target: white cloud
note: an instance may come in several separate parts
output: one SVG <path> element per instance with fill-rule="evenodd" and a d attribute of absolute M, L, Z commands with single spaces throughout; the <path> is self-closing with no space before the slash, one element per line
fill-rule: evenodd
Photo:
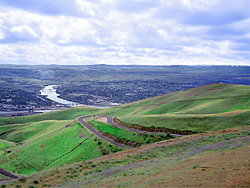
<path fill-rule="evenodd" d="M 28 39 L 31 38 L 37 38 L 39 37 L 37 33 L 28 26 L 27 25 L 23 25 L 21 26 L 15 26 L 10 29 L 11 32 L 16 36 L 20 38 Z"/>
<path fill-rule="evenodd" d="M 86 12 L 84 13 L 93 17 L 96 15 L 95 13 L 93 4 L 89 2 L 82 0 L 76 0 L 76 5 L 79 9 L 81 11 Z"/>
<path fill-rule="evenodd" d="M 249 63 L 250 35 L 249 29 L 250 15 L 246 7 L 247 0 L 240 0 L 236 2 L 232 0 L 176 0 L 172 1 L 158 0 L 153 1 L 145 0 L 130 1 L 120 0 L 79 0 L 47 1 L 15 0 L 11 1 L 3 0 L 6 4 L 0 3 L 0 63 L 27 63 L 50 64 L 54 63 L 63 64 L 91 64 L 95 63 L 118 64 L 158 64 L 162 65 L 177 64 L 244 64 Z"/>

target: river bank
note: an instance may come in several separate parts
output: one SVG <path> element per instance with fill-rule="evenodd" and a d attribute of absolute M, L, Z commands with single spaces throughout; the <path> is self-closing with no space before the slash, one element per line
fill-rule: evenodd
<path fill-rule="evenodd" d="M 41 91 L 40 89 L 40 95 L 44 95 L 45 96 L 49 99 L 57 103 L 61 104 L 56 107 L 43 109 L 44 108 L 37 109 L 33 109 L 33 108 L 25 110 L 15 111 L 0 111 L 0 117 L 9 117 L 24 116 L 31 115 L 48 112 L 61 110 L 67 108 L 81 106 L 85 106 L 97 108 L 109 108 L 113 106 L 101 106 L 87 105 L 81 104 L 63 99 L 59 97 L 61 95 L 56 92 L 58 86 L 56 85 L 47 85 L 49 86 L 45 86 Z"/>
<path fill-rule="evenodd" d="M 99 108 L 109 108 L 113 106 L 99 106 L 89 105 L 81 104 L 63 99 L 59 97 L 61 95 L 56 92 L 58 86 L 56 85 L 48 85 L 50 86 L 45 86 L 41 91 L 40 89 L 40 94 L 43 95 L 47 96 L 47 98 L 53 101 L 64 105 L 68 107 L 85 106 Z"/>

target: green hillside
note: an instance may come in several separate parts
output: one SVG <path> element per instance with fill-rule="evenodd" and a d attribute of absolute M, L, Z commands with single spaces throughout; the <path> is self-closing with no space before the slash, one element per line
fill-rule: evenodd
<path fill-rule="evenodd" d="M 26 174 L 30 174 L 72 163 L 96 158 L 126 149 L 115 146 L 95 136 L 76 121 L 76 118 L 87 115 L 108 115 L 114 117 L 132 126 L 137 126 L 153 128 L 157 128 L 162 127 L 171 130 L 201 132 L 205 132 L 217 130 L 222 130 L 234 127 L 245 126 L 250 125 L 250 86 L 217 83 L 177 92 L 136 102 L 106 109 L 101 109 L 86 107 L 79 107 L 29 116 L 18 117 L 0 118 L 0 150 L 0 166 L 9 170 Z M 142 145 L 166 139 L 162 136 L 142 135 L 138 133 L 131 132 L 118 129 L 104 123 L 98 123 L 98 118 L 91 123 L 100 131 L 125 142 L 136 142 Z"/>
<path fill-rule="evenodd" d="M 87 161 L 78 162 L 70 165 L 66 165 L 53 169 L 49 169 L 32 175 L 17 181 L 6 184 L 7 187 L 68 187 L 80 188 L 83 187 L 140 187 L 179 187 L 249 187 L 250 183 L 249 165 L 250 143 L 250 126 L 245 126 L 221 131 L 197 134 L 170 141 L 166 141 L 142 147 Z"/>
<path fill-rule="evenodd" d="M 1 157 L 10 149 L 16 146 L 16 144 L 15 143 L 0 139 L 0 157 Z"/>
<path fill-rule="evenodd" d="M 176 114 L 215 114 L 229 112 L 237 110 L 245 110 L 250 109 L 250 86 L 238 85 L 225 84 L 221 83 L 215 83 L 217 84 L 212 84 L 173 93 L 140 101 L 118 107 L 116 108 L 122 111 L 117 114 L 118 116 L 123 112 L 127 115 L 151 115 Z"/>
<path fill-rule="evenodd" d="M 148 99 L 106 110 L 105 112 L 113 116 L 117 116 L 120 120 L 130 124 L 135 124 L 150 127 L 152 126 L 157 127 L 162 127 L 181 130 L 189 130 L 197 132 L 203 132 L 215 130 L 219 130 L 237 126 L 249 125 L 250 123 L 249 116 L 250 118 L 250 86 L 225 84 L 221 83 L 217 83 L 186 90 L 173 93 L 153 98 Z"/>
<path fill-rule="evenodd" d="M 81 116 L 87 115 L 91 115 L 99 111 L 100 110 L 96 108 L 92 108 L 83 106 L 83 107 L 70 108 L 58 111 L 54 111 L 40 114 L 28 116 L 10 117 L 0 117 L 0 127 L 1 125 L 16 124 L 21 124 L 31 122 L 37 122 L 45 120 L 73 120 L 78 117 Z"/>
<path fill-rule="evenodd" d="M 98 138 L 88 131 L 80 124 L 75 121 L 65 120 L 48 120 L 44 121 L 8 126 L 1 126 L 0 130 L 13 130 L 7 134 L 0 136 L 6 140 L 16 143 L 18 146 L 10 148 L 11 153 L 7 155 L 3 155 L 0 159 L 1 167 L 15 172 L 19 172 L 23 174 L 29 174 L 49 168 L 57 167 L 66 164 L 70 164 L 74 162 L 91 159 L 103 156 L 103 151 L 111 152 L 124 150 L 115 146 L 111 146 L 107 143 L 98 139 Z M 4 147 L 0 147 L 0 151 L 3 152 Z"/>

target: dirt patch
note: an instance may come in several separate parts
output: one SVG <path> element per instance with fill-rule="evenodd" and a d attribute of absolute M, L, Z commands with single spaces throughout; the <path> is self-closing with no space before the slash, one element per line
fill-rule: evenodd
<path fill-rule="evenodd" d="M 42 144 L 41 144 L 40 147 L 42 149 L 43 149 L 47 146 Z"/>
<path fill-rule="evenodd" d="M 98 117 L 97 116 L 96 121 L 104 122 L 102 123 L 107 123 L 107 118 L 103 117 Z"/>
<path fill-rule="evenodd" d="M 79 135 L 79 138 L 83 138 L 87 135 L 85 134 L 81 133 L 83 134 Z"/>

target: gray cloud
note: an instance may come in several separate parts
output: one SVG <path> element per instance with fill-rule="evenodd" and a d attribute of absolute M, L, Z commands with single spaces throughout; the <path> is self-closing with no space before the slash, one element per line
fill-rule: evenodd
<path fill-rule="evenodd" d="M 32 12 L 37 13 L 55 16 L 59 15 L 78 16 L 83 17 L 87 17 L 91 16 L 87 10 L 83 10 L 79 9 L 79 6 L 75 1 L 67 0 L 21 0 L 3 0 L 1 1 L 2 5 L 8 6 Z"/>

